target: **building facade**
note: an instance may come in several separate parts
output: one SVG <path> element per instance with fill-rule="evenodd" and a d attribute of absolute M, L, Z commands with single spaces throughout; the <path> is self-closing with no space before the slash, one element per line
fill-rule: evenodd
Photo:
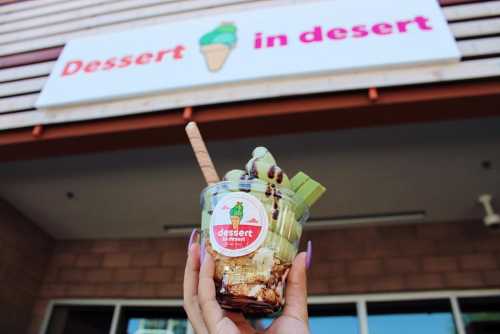
<path fill-rule="evenodd" d="M 306 168 L 328 187 L 328 193 L 313 211 L 300 242 L 314 241 L 313 264 L 308 274 L 312 332 L 323 333 L 334 327 L 343 333 L 459 333 L 500 333 L 500 234 L 482 223 L 487 212 L 477 201 L 479 194 L 493 195 L 493 210 L 500 207 L 500 149 L 500 1 L 440 0 L 439 5 L 461 56 L 455 60 L 368 67 L 257 78 L 190 87 L 74 101 L 59 105 L 40 105 L 40 95 L 68 42 L 192 20 L 264 10 L 279 10 L 305 2 L 213 0 L 199 1 L 7 0 L 0 7 L 0 326 L 2 332 L 32 333 L 192 333 L 182 310 L 182 283 L 189 230 L 199 223 L 198 195 L 204 186 L 184 133 L 184 125 L 191 120 L 198 122 L 220 172 L 242 166 L 255 145 L 267 145 L 286 168 Z M 437 51 L 441 46 L 429 44 L 426 48 Z M 390 29 L 405 30 L 400 23 Z"/>

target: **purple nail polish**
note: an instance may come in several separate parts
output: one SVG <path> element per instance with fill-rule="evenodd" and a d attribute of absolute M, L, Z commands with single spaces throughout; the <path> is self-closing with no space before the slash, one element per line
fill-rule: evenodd
<path fill-rule="evenodd" d="M 188 253 L 191 246 L 194 241 L 197 231 L 196 227 L 195 229 L 192 230 L 189 240 L 188 245 Z"/>
<path fill-rule="evenodd" d="M 306 261 L 306 268 L 309 269 L 311 265 L 312 261 L 312 242 L 310 239 L 307 243 Z"/>

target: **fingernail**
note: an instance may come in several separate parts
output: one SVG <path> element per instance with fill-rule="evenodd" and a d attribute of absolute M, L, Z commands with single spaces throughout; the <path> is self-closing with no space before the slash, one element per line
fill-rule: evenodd
<path fill-rule="evenodd" d="M 194 228 L 191 233 L 190 238 L 189 236 L 188 249 L 188 253 L 191 246 L 195 239 L 197 233 L 197 229 L 195 228 Z"/>
<path fill-rule="evenodd" d="M 312 263 L 312 242 L 310 239 L 307 243 L 306 260 L 306 268 L 309 269 Z"/>

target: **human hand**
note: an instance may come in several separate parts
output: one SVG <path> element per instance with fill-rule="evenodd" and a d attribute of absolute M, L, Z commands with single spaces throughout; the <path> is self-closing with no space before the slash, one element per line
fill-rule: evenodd
<path fill-rule="evenodd" d="M 197 334 L 250 334 L 261 333 L 255 329 L 241 313 L 231 312 L 222 309 L 216 299 L 216 294 L 214 280 L 215 263 L 210 253 L 206 253 L 200 267 L 200 244 L 192 241 L 198 236 L 195 229 L 190 238 L 187 261 L 185 269 L 183 289 L 184 301 L 184 308 L 194 329 Z M 275 319 L 269 328 L 262 333 L 271 334 L 277 333 L 298 334 L 309 334 L 307 306 L 307 294 L 306 263 L 310 257 L 311 247 L 309 242 L 307 252 L 300 252 L 294 260 L 287 279 L 287 285 L 285 295 L 285 306 L 281 316 Z"/>

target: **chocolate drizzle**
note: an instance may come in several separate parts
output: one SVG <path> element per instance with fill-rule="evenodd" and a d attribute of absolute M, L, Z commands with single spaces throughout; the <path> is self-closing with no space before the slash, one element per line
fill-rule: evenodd
<path fill-rule="evenodd" d="M 274 179 L 276 170 L 276 166 L 274 165 L 272 165 L 269 169 L 267 175 L 269 179 Z"/>
<path fill-rule="evenodd" d="M 265 194 L 267 198 L 268 197 L 272 196 L 273 200 L 272 218 L 273 220 L 277 220 L 279 216 L 279 201 L 282 197 L 282 195 L 278 188 L 277 190 L 276 185 L 268 183 Z"/>
<path fill-rule="evenodd" d="M 268 184 L 266 189 L 265 194 L 266 197 L 270 197 L 272 194 L 272 189 L 270 185 Z"/>
<path fill-rule="evenodd" d="M 277 183 L 281 184 L 283 180 L 283 171 L 280 170 L 277 174 L 277 178 L 276 179 Z"/>

